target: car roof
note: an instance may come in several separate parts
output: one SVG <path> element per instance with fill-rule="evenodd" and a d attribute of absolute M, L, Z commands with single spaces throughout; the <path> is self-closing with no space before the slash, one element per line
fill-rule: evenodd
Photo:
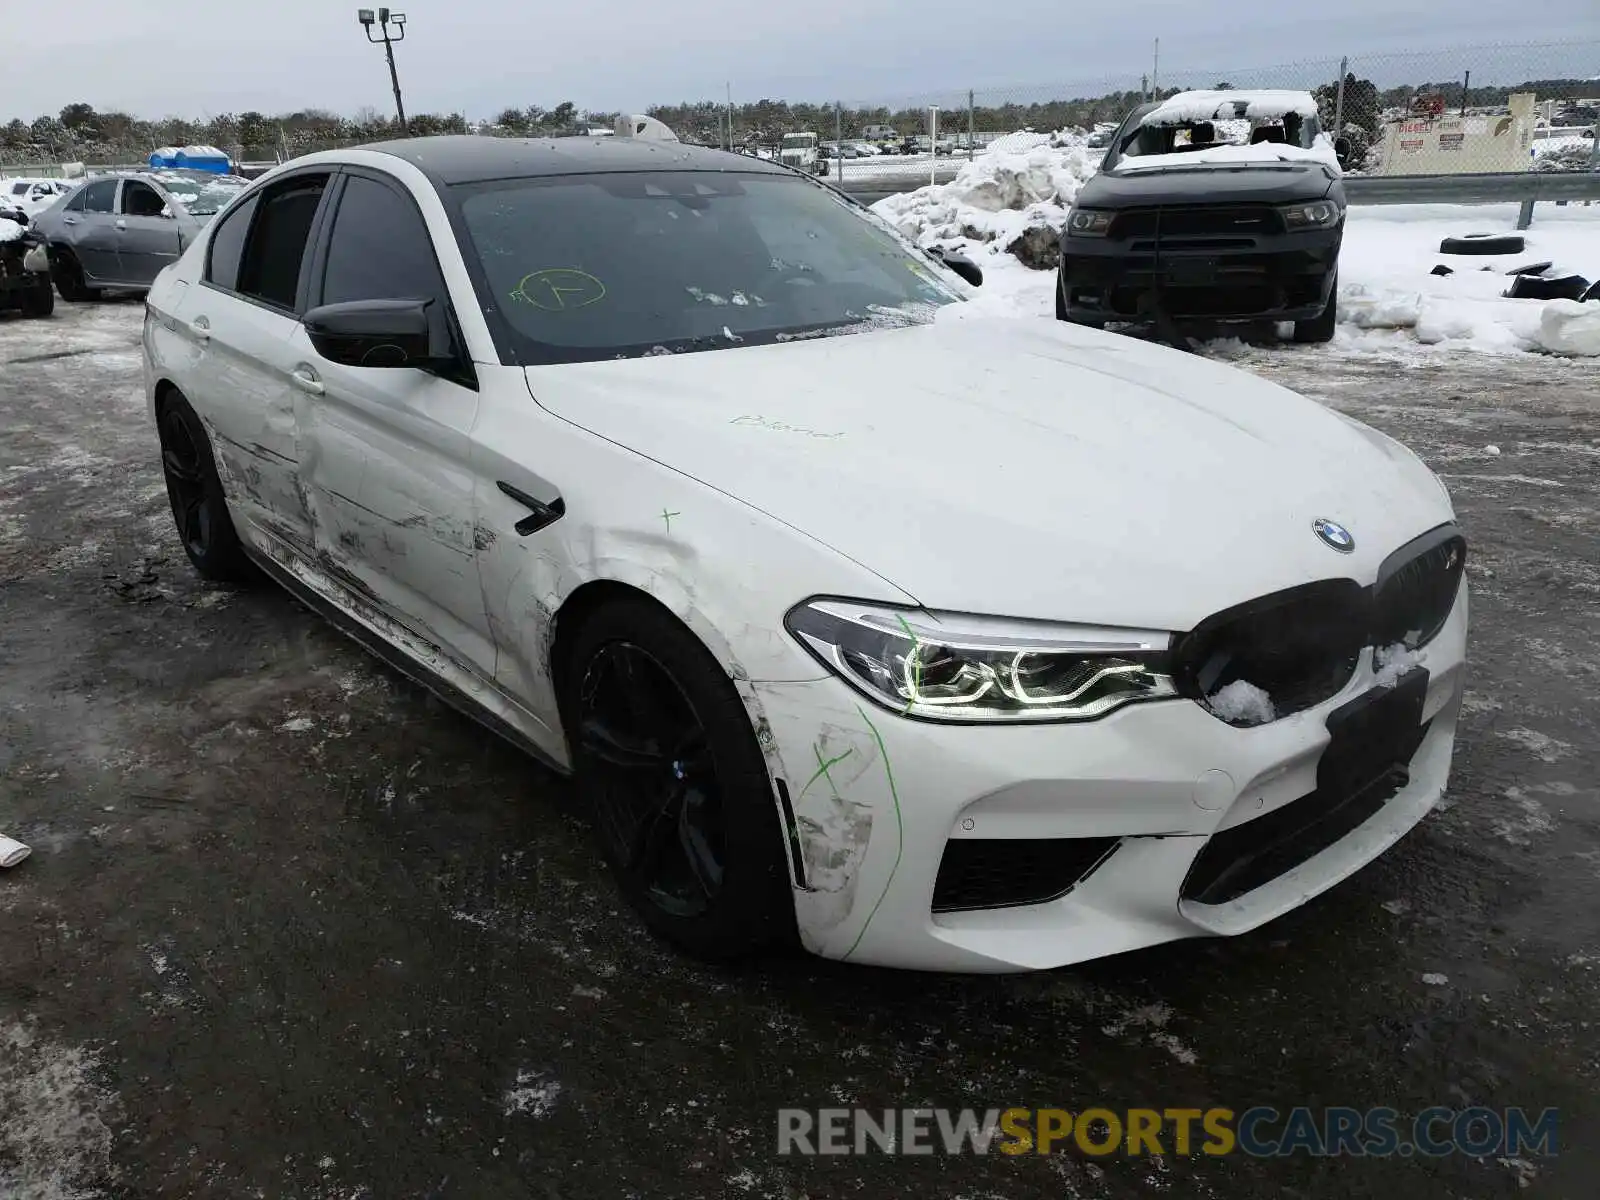
<path fill-rule="evenodd" d="M 742 155 L 684 143 L 620 137 L 506 138 L 476 135 L 445 135 L 389 141 L 365 145 L 358 149 L 393 155 L 415 165 L 438 184 L 451 185 L 503 179 L 639 171 L 735 171 L 789 174 L 787 169 Z"/>

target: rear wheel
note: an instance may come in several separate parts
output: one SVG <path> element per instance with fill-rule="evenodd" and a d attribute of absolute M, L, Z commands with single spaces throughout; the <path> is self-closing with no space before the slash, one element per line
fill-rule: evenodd
<path fill-rule="evenodd" d="M 793 906 L 771 781 L 745 706 L 720 664 L 688 629 L 652 600 L 613 600 L 587 617 L 564 652 L 563 715 L 573 742 L 579 782 L 592 806 L 595 830 L 603 853 L 627 899 L 653 931 L 692 954 L 711 959 L 733 958 L 763 947 L 793 929 Z"/>
<path fill-rule="evenodd" d="M 86 285 L 81 266 L 75 256 L 68 250 L 51 250 L 52 273 L 56 289 L 64 300 L 71 302 L 86 302 L 100 299 L 101 291 Z"/>
<path fill-rule="evenodd" d="M 1330 290 L 1329 298 L 1322 312 L 1317 316 L 1308 320 L 1295 322 L 1293 329 L 1293 339 L 1296 343 L 1309 344 L 1325 343 L 1333 339 L 1337 318 L 1338 279 L 1335 274 Z"/>
<path fill-rule="evenodd" d="M 244 551 L 231 520 L 205 429 L 189 403 L 178 393 L 170 393 L 158 401 L 158 425 L 164 477 L 177 530 L 190 561 L 202 576 L 215 581 L 242 582 L 252 578 L 255 570 Z"/>

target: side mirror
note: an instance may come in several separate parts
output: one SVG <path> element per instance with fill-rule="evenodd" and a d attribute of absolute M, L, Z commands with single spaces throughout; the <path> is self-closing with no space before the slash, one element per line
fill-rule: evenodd
<path fill-rule="evenodd" d="M 944 265 L 973 286 L 983 286 L 983 272 L 978 264 L 962 253 L 937 247 L 930 247 L 925 251 L 930 257 Z"/>
<path fill-rule="evenodd" d="M 1350 140 L 1344 136 L 1338 136 L 1333 143 L 1336 157 L 1342 170 L 1347 166 L 1352 148 Z"/>
<path fill-rule="evenodd" d="M 430 300 L 362 300 L 322 306 L 306 312 L 302 322 L 313 346 L 323 358 L 342 365 L 369 368 L 417 368 L 435 366 L 451 358 L 449 335 L 440 313 L 435 320 L 436 304 Z"/>

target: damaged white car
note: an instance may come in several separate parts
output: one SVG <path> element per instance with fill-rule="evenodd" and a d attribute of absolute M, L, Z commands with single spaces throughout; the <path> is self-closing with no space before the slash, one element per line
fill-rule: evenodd
<path fill-rule="evenodd" d="M 300 158 L 251 185 L 150 289 L 144 339 L 147 390 L 177 527 L 196 568 L 217 579 L 265 572 L 372 648 L 581 784 L 619 887 L 653 929 L 699 955 L 731 956 L 789 936 L 825 956 L 922 969 L 1000 971 L 1050 967 L 1186 936 L 1244 932 L 1304 902 L 1381 853 L 1437 804 L 1451 764 L 1466 637 L 1465 547 L 1444 488 L 1413 454 L 1383 435 L 1249 374 L 1157 346 L 1055 322 L 973 317 L 968 284 L 831 190 L 779 164 L 631 136 L 542 142 L 469 137 L 415 139 Z"/>

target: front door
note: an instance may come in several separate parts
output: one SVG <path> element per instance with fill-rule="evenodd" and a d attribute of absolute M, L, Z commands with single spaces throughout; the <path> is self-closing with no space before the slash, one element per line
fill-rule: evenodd
<path fill-rule="evenodd" d="M 118 258 L 118 232 L 115 226 L 115 203 L 119 180 L 114 178 L 92 181 L 83 188 L 82 209 L 67 213 L 62 221 L 70 228 L 68 240 L 89 283 L 117 282 L 120 268 Z"/>
<path fill-rule="evenodd" d="M 318 557 L 353 579 L 358 601 L 375 604 L 392 620 L 487 683 L 494 678 L 495 653 L 478 574 L 474 538 L 474 479 L 469 460 L 469 435 L 477 415 L 479 395 L 471 379 L 451 379 L 421 368 L 351 367 L 322 359 L 302 329 L 295 337 L 299 455 Z M 313 303 L 330 304 L 379 299 L 426 299 L 448 309 L 448 293 L 425 223 L 413 199 L 400 184 L 379 174 L 346 173 L 336 198 L 321 277 L 311 283 Z"/>
<path fill-rule="evenodd" d="M 118 235 L 119 282 L 148 286 L 160 271 L 175 261 L 181 250 L 179 223 L 163 196 L 143 180 L 128 179 L 123 181 L 118 201 L 115 225 Z"/>

